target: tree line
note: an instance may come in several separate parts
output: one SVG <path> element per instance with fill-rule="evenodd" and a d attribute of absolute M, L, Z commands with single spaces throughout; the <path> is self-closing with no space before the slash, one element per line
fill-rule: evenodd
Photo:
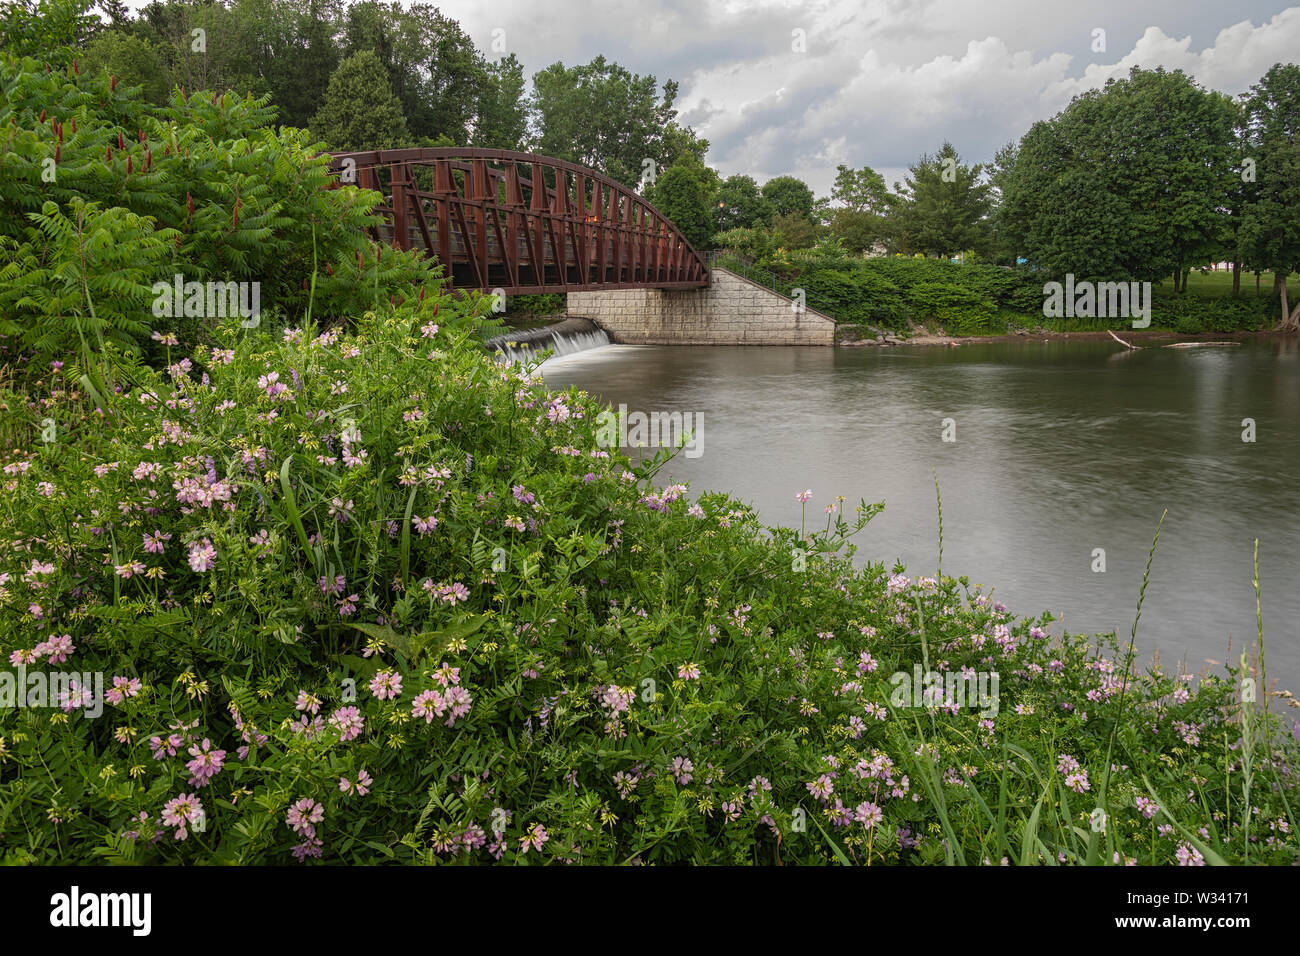
<path fill-rule="evenodd" d="M 1236 98 L 1203 88 L 1181 71 L 1132 69 L 1128 75 L 1077 97 L 1057 116 L 1034 123 L 1019 141 L 1006 144 L 989 163 L 966 163 L 950 142 L 918 158 L 892 190 L 873 168 L 839 165 L 830 195 L 819 197 L 799 178 L 783 174 L 762 183 L 747 175 L 723 176 L 705 162 L 709 143 L 677 120 L 677 82 L 634 73 L 602 56 L 574 67 L 555 62 L 525 81 L 522 64 L 492 41 L 481 50 L 459 24 L 428 3 L 321 0 L 155 0 L 132 16 L 121 0 L 104 0 L 92 16 L 88 0 L 12 0 L 3 7 L 6 36 L 19 35 L 26 18 L 71 17 L 88 66 L 142 87 L 146 99 L 164 105 L 177 90 L 218 89 L 269 97 L 283 125 L 302 127 L 333 150 L 455 145 L 528 150 L 584 164 L 644 193 L 698 247 L 724 245 L 759 259 L 777 248 L 801 249 L 832 241 L 854 254 L 882 252 L 1026 265 L 1054 276 L 1117 280 L 1172 278 L 1175 291 L 1185 288 L 1190 270 L 1216 260 L 1233 263 L 1235 292 L 1244 273 L 1274 272 L 1284 326 L 1300 328 L 1300 304 L 1290 305 L 1284 276 L 1300 267 L 1300 228 L 1289 211 L 1300 203 L 1300 65 L 1276 64 L 1246 93 Z"/>

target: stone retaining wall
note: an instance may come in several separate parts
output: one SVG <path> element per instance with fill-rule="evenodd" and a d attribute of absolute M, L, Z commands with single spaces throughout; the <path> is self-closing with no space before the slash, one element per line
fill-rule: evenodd
<path fill-rule="evenodd" d="M 711 270 L 711 285 L 704 289 L 636 289 L 567 293 L 567 315 L 588 318 L 605 330 L 614 342 L 628 344 L 716 345 L 810 345 L 829 346 L 834 345 L 835 321 L 808 308 L 796 313 L 790 299 L 722 268 Z"/>

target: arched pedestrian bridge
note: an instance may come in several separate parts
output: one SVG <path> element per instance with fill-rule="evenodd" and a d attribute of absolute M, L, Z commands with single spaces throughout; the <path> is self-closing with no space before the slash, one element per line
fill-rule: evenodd
<path fill-rule="evenodd" d="M 523 294 L 638 288 L 705 288 L 710 281 L 705 259 L 654 206 L 628 188 L 588 168 L 536 154 L 492 149 L 426 148 L 332 154 L 339 181 L 380 191 L 385 198 L 380 210 L 386 218 L 376 237 L 403 249 L 422 249 L 443 264 L 452 287 Z"/>
<path fill-rule="evenodd" d="M 450 147 L 334 153 L 331 161 L 339 182 L 380 191 L 383 221 L 374 231 L 377 240 L 405 249 L 419 249 L 442 264 L 451 288 L 515 294 L 564 293 L 569 316 L 590 318 L 615 341 L 644 344 L 712 344 L 833 345 L 835 321 L 749 279 L 709 263 L 653 205 L 626 187 L 593 170 L 558 159 L 515 151 Z"/>

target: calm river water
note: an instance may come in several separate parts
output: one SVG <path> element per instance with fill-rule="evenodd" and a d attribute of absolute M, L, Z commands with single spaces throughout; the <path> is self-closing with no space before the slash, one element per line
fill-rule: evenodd
<path fill-rule="evenodd" d="M 691 482 L 692 493 L 720 489 L 756 506 L 766 523 L 799 526 L 798 491 L 810 487 L 809 522 L 824 525 L 824 505 L 843 494 L 850 511 L 860 497 L 887 505 L 857 538 L 860 560 L 904 561 L 912 575 L 935 573 L 938 553 L 933 468 L 944 498 L 944 572 L 984 585 L 1019 615 L 1051 610 L 1071 632 L 1118 631 L 1128 639 L 1149 544 L 1162 510 L 1168 509 L 1139 628 L 1138 645 L 1173 669 L 1181 659 L 1194 672 L 1256 638 L 1251 548 L 1258 537 L 1268 681 L 1300 694 L 1300 507 L 1300 353 L 1296 342 L 1262 341 L 1231 348 L 1170 349 L 1151 347 L 1128 353 L 1114 343 L 1058 340 L 961 346 L 877 349 L 609 346 L 550 361 L 541 369 L 549 387 L 574 385 L 630 410 L 702 413 L 702 455 L 675 458 L 660 477 Z M 1256 441 L 1242 441 L 1245 418 L 1255 421 Z M 1097 548 L 1105 549 L 1105 573 L 1092 571 Z M 956 441 L 944 442 L 944 419 L 953 419 Z"/>

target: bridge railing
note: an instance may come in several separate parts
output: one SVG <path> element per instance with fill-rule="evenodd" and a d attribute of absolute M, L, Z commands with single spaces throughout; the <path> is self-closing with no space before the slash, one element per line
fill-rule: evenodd
<path fill-rule="evenodd" d="M 833 306 L 829 301 L 796 282 L 787 281 L 769 270 L 763 269 L 744 259 L 725 250 L 712 250 L 703 254 L 710 271 L 716 266 L 725 269 L 788 298 L 796 298 L 795 291 L 803 290 L 803 301 L 809 307 L 834 319 Z"/>
<path fill-rule="evenodd" d="M 626 288 L 701 288 L 709 283 L 704 259 L 667 218 L 639 194 L 593 170 L 568 162 L 531 153 L 462 147 L 336 153 L 332 158 L 339 182 L 376 190 L 385 198 L 377 209 L 384 221 L 375 230 L 377 239 L 438 258 L 452 286 L 519 294 Z"/>

